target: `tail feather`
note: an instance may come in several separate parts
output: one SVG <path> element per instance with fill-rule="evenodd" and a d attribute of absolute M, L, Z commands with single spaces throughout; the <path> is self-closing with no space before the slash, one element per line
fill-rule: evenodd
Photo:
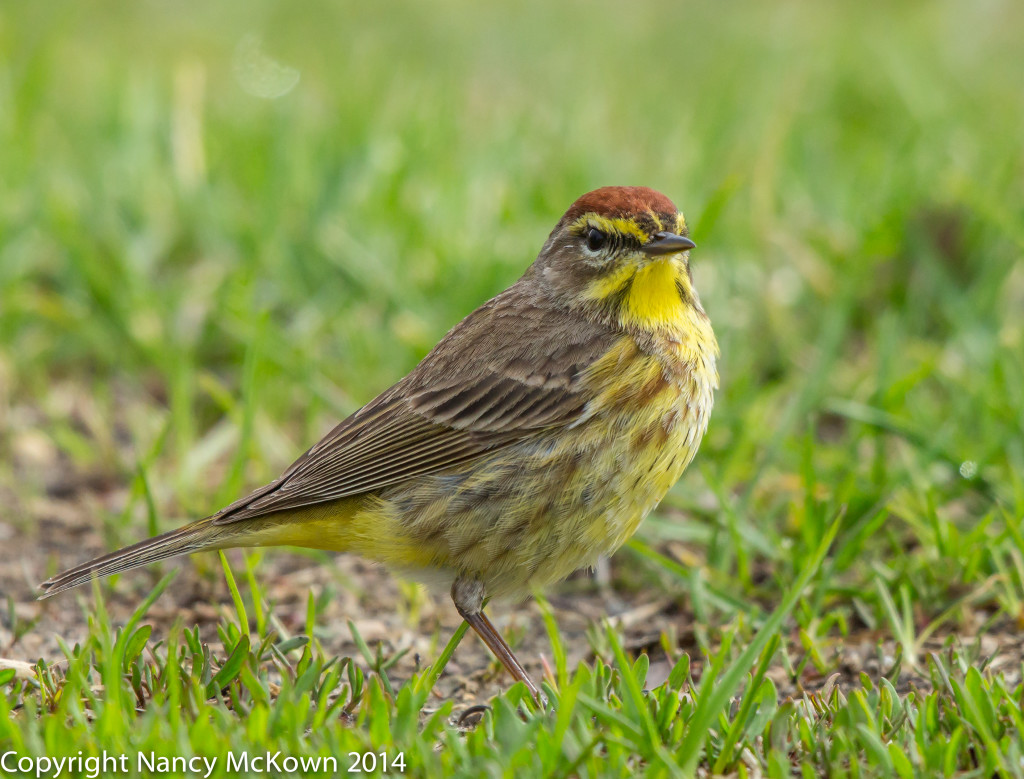
<path fill-rule="evenodd" d="M 226 535 L 221 529 L 213 526 L 211 520 L 207 518 L 94 559 L 56 575 L 39 586 L 44 592 L 39 596 L 41 600 L 88 582 L 94 578 L 130 570 L 160 560 L 201 550 L 221 547 L 222 536 Z"/>

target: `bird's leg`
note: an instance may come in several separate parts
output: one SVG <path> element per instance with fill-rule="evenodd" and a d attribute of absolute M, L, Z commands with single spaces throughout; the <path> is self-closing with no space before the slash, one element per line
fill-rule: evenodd
<path fill-rule="evenodd" d="M 544 705 L 545 698 L 515 656 L 511 649 L 492 624 L 482 609 L 484 592 L 483 584 L 478 580 L 460 577 L 454 581 L 451 591 L 451 597 L 458 612 L 483 641 L 494 655 L 500 660 L 510 675 L 518 681 L 524 682 L 536 701 Z"/>

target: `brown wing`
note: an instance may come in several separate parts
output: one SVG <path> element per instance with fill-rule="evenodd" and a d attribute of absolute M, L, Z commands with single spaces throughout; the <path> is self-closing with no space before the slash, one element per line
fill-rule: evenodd
<path fill-rule="evenodd" d="M 215 514 L 215 524 L 223 524 L 368 492 L 409 478 L 451 468 L 518 441 L 540 429 L 580 420 L 590 397 L 580 380 L 581 372 L 609 348 L 617 335 L 610 329 L 565 316 L 526 300 L 516 286 L 479 308 L 447 334 L 411 374 L 344 421 L 297 460 L 278 479 Z"/>

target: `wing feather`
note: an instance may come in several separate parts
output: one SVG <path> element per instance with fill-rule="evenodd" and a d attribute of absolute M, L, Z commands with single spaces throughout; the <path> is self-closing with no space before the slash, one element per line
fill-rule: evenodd
<path fill-rule="evenodd" d="M 214 524 L 224 524 L 365 493 L 417 476 L 439 472 L 473 460 L 547 428 L 576 422 L 584 413 L 591 396 L 582 377 L 588 366 L 605 353 L 618 335 L 609 328 L 577 321 L 568 322 L 543 305 L 525 299 L 517 285 L 472 313 L 440 342 L 412 373 L 345 420 L 297 460 L 278 479 L 223 509 L 214 517 Z"/>

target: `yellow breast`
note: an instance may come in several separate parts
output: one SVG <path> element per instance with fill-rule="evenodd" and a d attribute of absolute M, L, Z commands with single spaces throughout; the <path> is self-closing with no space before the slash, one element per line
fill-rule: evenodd
<path fill-rule="evenodd" d="M 707 427 L 718 379 L 715 363 L 717 351 L 713 336 L 704 341 L 699 333 L 689 338 L 666 335 L 654 341 L 654 348 L 646 351 L 632 338 L 623 339 L 594 372 L 604 386 L 595 405 L 595 412 L 607 418 L 606 424 L 597 427 L 619 431 L 618 435 L 605 442 L 597 455 L 601 461 L 596 470 L 609 474 L 602 520 L 590 528 L 591 541 L 605 553 L 614 550 L 632 535 L 638 525 L 675 483 L 694 456 Z"/>

